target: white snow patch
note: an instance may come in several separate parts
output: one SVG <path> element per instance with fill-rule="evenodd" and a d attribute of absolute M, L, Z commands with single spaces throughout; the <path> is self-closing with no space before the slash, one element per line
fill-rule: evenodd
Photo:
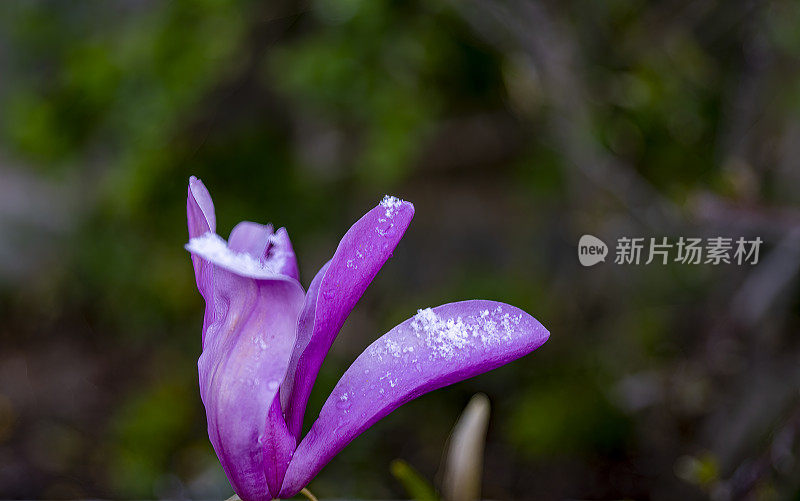
<path fill-rule="evenodd" d="M 414 345 L 403 345 L 394 340 L 387 337 L 377 341 L 370 346 L 369 350 L 371 355 L 375 356 L 382 362 L 384 355 L 399 358 L 406 354 L 414 351 Z"/>
<path fill-rule="evenodd" d="M 387 218 L 393 218 L 396 214 L 399 209 L 402 205 L 403 201 L 394 196 L 386 195 L 379 204 L 386 209 L 385 214 Z"/>
<path fill-rule="evenodd" d="M 469 344 L 468 331 L 470 327 L 462 321 L 461 317 L 445 319 L 440 318 L 431 308 L 418 310 L 411 325 L 415 332 L 425 334 L 425 343 L 432 350 L 432 354 L 447 359 L 452 358 L 458 350 L 462 349 Z"/>
<path fill-rule="evenodd" d="M 265 278 L 277 275 L 272 266 L 266 263 L 261 262 L 246 253 L 235 252 L 228 248 L 227 242 L 220 236 L 212 232 L 208 232 L 199 237 L 192 238 L 184 248 L 190 252 L 214 264 L 239 274 L 256 278 Z"/>
<path fill-rule="evenodd" d="M 422 338 L 431 351 L 431 359 L 438 357 L 448 359 L 452 358 L 460 350 L 470 346 L 485 346 L 511 340 L 523 315 L 514 316 L 507 313 L 501 313 L 503 308 L 499 307 L 492 312 L 484 310 L 477 315 L 464 318 L 460 317 L 445 319 L 436 314 L 431 308 L 421 309 L 410 323 L 418 338 Z"/>
<path fill-rule="evenodd" d="M 401 349 L 400 345 L 396 342 L 388 338 L 384 340 L 385 349 L 388 353 L 395 357 L 399 357 L 401 353 Z"/>

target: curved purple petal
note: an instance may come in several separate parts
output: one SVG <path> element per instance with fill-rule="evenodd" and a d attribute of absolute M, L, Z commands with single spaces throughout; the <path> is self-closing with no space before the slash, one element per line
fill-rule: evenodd
<path fill-rule="evenodd" d="M 203 350 L 198 362 L 200 393 L 206 409 L 209 437 L 228 477 L 237 493 L 244 500 L 272 499 L 276 495 L 296 442 L 287 429 L 279 408 L 278 390 L 285 375 L 296 334 L 297 322 L 304 300 L 304 291 L 297 280 L 280 272 L 280 267 L 267 256 L 263 259 L 257 258 L 259 246 L 272 235 L 268 228 L 250 223 L 237 226 L 231 236 L 232 248 L 214 232 L 215 224 L 211 199 L 201 181 L 191 178 L 187 211 L 191 239 L 185 247 L 191 252 L 200 291 L 206 301 L 202 344 Z"/>
<path fill-rule="evenodd" d="M 278 404 L 277 392 L 285 374 L 294 340 L 297 320 L 303 301 L 303 291 L 297 282 L 290 280 L 253 279 L 241 276 L 214 265 L 212 271 L 213 302 L 206 305 L 213 310 L 212 318 L 206 329 L 203 350 L 198 362 L 200 393 L 206 410 L 209 436 L 219 459 L 234 489 L 244 501 L 276 498 L 278 487 L 295 444 L 294 438 L 287 432 L 281 434 L 282 419 L 277 424 L 269 407 Z"/>
<path fill-rule="evenodd" d="M 410 223 L 415 210 L 411 203 L 387 196 L 381 203 L 366 214 L 350 228 L 341 241 L 333 257 L 315 277 L 309 289 L 299 323 L 297 341 L 292 354 L 288 373 L 281 388 L 281 400 L 289 429 L 295 437 L 299 437 L 307 401 L 323 360 L 348 315 L 382 266 L 390 256 Z"/>
<path fill-rule="evenodd" d="M 240 253 L 248 254 L 266 267 L 271 269 L 275 272 L 298 280 L 298 268 L 295 255 L 286 228 L 279 228 L 277 232 L 273 232 L 272 225 L 264 225 L 245 221 L 238 224 L 231 233 L 228 244 L 230 249 Z"/>
<path fill-rule="evenodd" d="M 281 497 L 290 497 L 304 487 L 328 461 L 360 433 L 404 403 L 432 390 L 454 383 L 498 367 L 533 351 L 548 339 L 549 333 L 537 320 L 516 307 L 491 301 L 476 300 L 448 304 L 432 309 L 420 310 L 416 316 L 400 324 L 370 345 L 356 360 L 342 377 L 323 406 L 318 418 L 297 448 L 289 465 L 280 493 Z"/>
<path fill-rule="evenodd" d="M 244 253 L 248 254 L 254 258 L 260 260 L 264 258 L 269 247 L 271 238 L 273 234 L 273 228 L 271 224 L 264 225 L 248 221 L 244 221 L 237 224 L 232 230 L 228 240 L 228 247 L 235 252 Z"/>
<path fill-rule="evenodd" d="M 299 280 L 298 267 L 295 254 L 286 229 L 282 227 L 277 230 L 271 237 L 271 244 L 268 250 L 267 259 L 267 263 L 280 273 Z"/>
<path fill-rule="evenodd" d="M 190 176 L 187 201 L 187 215 L 190 238 L 195 238 L 209 231 L 216 232 L 216 221 L 214 207 L 211 197 L 207 189 L 202 182 L 194 176 Z"/>
<path fill-rule="evenodd" d="M 191 176 L 189 182 L 187 201 L 187 219 L 189 234 L 190 238 L 195 238 L 207 233 L 216 231 L 216 221 L 214 207 L 212 200 L 208 191 L 202 182 L 198 178 Z M 208 278 L 202 278 L 209 273 L 207 268 L 199 257 L 192 256 L 193 267 L 195 271 L 196 283 L 201 294 L 208 301 L 207 293 L 204 289 L 203 285 L 208 281 Z"/>

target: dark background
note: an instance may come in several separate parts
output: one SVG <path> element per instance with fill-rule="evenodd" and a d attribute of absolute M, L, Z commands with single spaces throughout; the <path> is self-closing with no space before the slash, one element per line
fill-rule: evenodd
<path fill-rule="evenodd" d="M 16 498 L 225 498 L 232 494 L 207 439 L 196 374 L 203 309 L 186 251 L 185 200 L 188 177 L 196 174 L 211 189 L 223 237 L 241 219 L 287 226 L 306 286 L 350 225 L 388 192 L 414 202 L 417 214 L 405 238 L 351 316 L 323 368 L 306 416 L 312 419 L 341 373 L 371 341 L 420 308 L 462 299 L 489 298 L 515 304 L 536 316 L 552 333 L 549 343 L 529 357 L 406 405 L 350 444 L 310 485 L 319 497 L 407 497 L 388 469 L 392 458 L 402 458 L 434 480 L 448 432 L 472 393 L 484 391 L 494 404 L 486 453 L 484 496 L 495 499 L 798 499 L 800 486 L 797 458 L 800 416 L 798 323 L 800 99 L 800 4 L 790 1 L 457 1 L 321 0 L 310 2 L 129 1 L 0 3 L 0 496 Z M 579 266 L 575 245 L 585 232 L 612 244 L 618 237 L 741 236 L 765 240 L 757 266 L 660 264 Z"/>

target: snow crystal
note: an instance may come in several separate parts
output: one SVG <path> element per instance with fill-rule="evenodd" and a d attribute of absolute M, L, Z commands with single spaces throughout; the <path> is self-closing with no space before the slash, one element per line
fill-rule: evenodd
<path fill-rule="evenodd" d="M 469 317 L 465 320 L 460 317 L 444 319 L 438 315 L 430 308 L 419 310 L 411 323 L 411 327 L 419 338 L 423 338 L 427 346 L 432 349 L 431 358 L 439 357 L 449 359 L 453 357 L 459 350 L 475 344 L 473 340 L 478 341 L 483 347 L 512 339 L 517 327 L 522 319 L 522 315 L 514 316 L 507 313 L 501 313 L 503 308 L 499 307 L 493 312 L 484 309 L 478 315 Z"/>
<path fill-rule="evenodd" d="M 403 201 L 394 196 L 386 195 L 381 201 L 380 205 L 386 209 L 385 215 L 389 218 L 393 218 L 399 209 L 402 205 Z"/>
<path fill-rule="evenodd" d="M 432 349 L 433 353 L 443 358 L 452 358 L 458 350 L 463 348 L 469 344 L 468 327 L 460 318 L 441 319 L 431 308 L 418 310 L 411 325 L 416 333 L 425 333 L 425 344 Z"/>
<path fill-rule="evenodd" d="M 193 238 L 184 247 L 190 252 L 219 266 L 241 274 L 256 277 L 272 276 L 276 274 L 271 266 L 254 258 L 250 254 L 236 252 L 230 249 L 224 239 L 215 233 L 208 232 L 199 237 Z"/>
<path fill-rule="evenodd" d="M 403 346 L 396 341 L 387 337 L 377 341 L 370 346 L 369 350 L 370 354 L 377 357 L 382 362 L 385 354 L 396 358 L 402 357 L 402 355 L 414 351 L 414 347 L 410 345 Z"/>
<path fill-rule="evenodd" d="M 401 352 L 400 345 L 396 342 L 388 338 L 384 340 L 384 344 L 388 353 L 395 357 L 399 357 Z"/>
<path fill-rule="evenodd" d="M 521 315 L 516 317 L 512 317 L 506 312 L 501 319 L 501 325 L 505 332 L 504 338 L 510 337 L 513 334 L 514 330 L 512 323 L 516 326 L 520 323 L 521 319 Z"/>

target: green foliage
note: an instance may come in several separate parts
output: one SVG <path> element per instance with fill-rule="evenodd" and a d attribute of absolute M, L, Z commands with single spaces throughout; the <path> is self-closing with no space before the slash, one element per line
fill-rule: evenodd
<path fill-rule="evenodd" d="M 116 491 L 127 497 L 148 497 L 153 495 L 152 487 L 170 464 L 173 452 L 182 441 L 186 439 L 192 423 L 196 418 L 196 406 L 191 405 L 186 393 L 193 393 L 188 388 L 171 383 L 156 385 L 132 396 L 129 401 L 119 408 L 111 420 L 112 435 L 109 439 L 108 446 L 112 448 L 109 456 L 114 459 L 109 466 L 111 480 Z"/>
<path fill-rule="evenodd" d="M 576 453 L 603 454 L 615 454 L 621 451 L 631 431 L 629 420 L 602 395 L 601 389 L 575 379 L 575 374 L 546 382 L 531 389 L 518 399 L 509 418 L 507 429 L 512 442 L 518 445 L 523 453 L 540 459 L 565 457 Z"/>
<path fill-rule="evenodd" d="M 434 488 L 424 477 L 405 461 L 398 459 L 391 462 L 391 470 L 392 474 L 403 486 L 410 498 L 416 501 L 439 501 L 439 498 Z"/>
<path fill-rule="evenodd" d="M 320 21 L 320 27 L 315 33 L 276 51 L 269 59 L 268 72 L 282 89 L 293 98 L 299 107 L 345 127 L 353 127 L 360 132 L 361 148 L 356 162 L 358 176 L 374 186 L 402 179 L 430 135 L 434 119 L 445 110 L 471 104 L 459 98 L 491 92 L 491 86 L 496 84 L 497 67 L 488 55 L 462 40 L 458 27 L 436 2 L 417 5 L 383 0 L 368 2 L 354 0 L 334 7 L 333 2 L 323 1 L 313 13 Z M 454 80 L 454 72 L 462 77 Z"/>

